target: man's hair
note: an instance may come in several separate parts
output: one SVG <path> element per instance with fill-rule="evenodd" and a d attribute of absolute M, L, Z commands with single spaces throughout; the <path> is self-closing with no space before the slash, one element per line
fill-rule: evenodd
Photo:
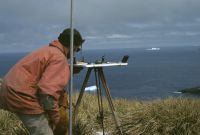
<path fill-rule="evenodd" d="M 68 48 L 70 47 L 70 38 L 71 30 L 72 29 L 68 28 L 66 29 L 61 33 L 60 34 L 58 38 L 59 42 L 64 46 Z M 83 44 L 82 43 L 84 42 L 84 38 L 83 40 L 82 37 L 78 30 L 74 29 L 74 46 L 78 46 Z"/>

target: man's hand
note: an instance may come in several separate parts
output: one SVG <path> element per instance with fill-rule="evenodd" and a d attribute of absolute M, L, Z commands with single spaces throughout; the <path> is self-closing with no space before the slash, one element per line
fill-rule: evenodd
<path fill-rule="evenodd" d="M 73 69 L 73 74 L 77 74 L 81 72 L 80 71 L 84 68 L 82 67 L 78 67 L 74 66 Z"/>

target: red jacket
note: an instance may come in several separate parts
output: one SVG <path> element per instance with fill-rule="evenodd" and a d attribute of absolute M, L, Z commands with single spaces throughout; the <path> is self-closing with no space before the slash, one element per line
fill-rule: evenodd
<path fill-rule="evenodd" d="M 64 53 L 63 47 L 59 41 L 55 40 L 49 44 L 49 46 L 44 47 L 31 53 L 16 63 L 6 75 L 3 79 L 3 91 L 0 97 L 2 101 L 6 104 L 6 108 L 11 111 L 26 114 L 40 114 L 44 112 L 44 110 L 39 102 L 38 95 L 38 89 L 40 92 L 40 94 L 49 95 L 53 97 L 54 101 L 54 106 L 52 111 L 54 116 L 57 121 L 59 120 L 59 108 L 58 103 L 62 92 L 65 86 L 68 82 L 70 73 L 69 68 L 66 57 Z"/>

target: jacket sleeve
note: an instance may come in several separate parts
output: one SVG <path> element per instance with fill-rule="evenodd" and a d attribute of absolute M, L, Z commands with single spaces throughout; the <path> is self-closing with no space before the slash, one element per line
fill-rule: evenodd
<path fill-rule="evenodd" d="M 69 68 L 67 62 L 67 60 L 62 57 L 54 56 L 52 56 L 48 63 L 44 72 L 41 76 L 41 78 L 39 82 L 38 81 L 39 95 L 39 99 L 45 111 L 48 113 L 51 123 L 57 124 L 59 120 L 59 99 L 62 92 L 69 79 Z M 46 102 L 50 102 L 48 103 L 45 105 Z M 47 104 L 47 108 L 45 107 Z"/>

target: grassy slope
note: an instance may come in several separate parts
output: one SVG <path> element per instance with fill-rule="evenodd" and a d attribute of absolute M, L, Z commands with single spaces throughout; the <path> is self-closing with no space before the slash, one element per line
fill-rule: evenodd
<path fill-rule="evenodd" d="M 116 109 L 119 117 L 121 121 L 122 127 L 121 127 L 125 135 L 195 135 L 200 134 L 200 100 L 195 99 L 177 98 L 166 98 L 168 99 L 149 101 L 132 101 L 124 99 L 119 99 L 113 100 Z M 78 118 L 78 123 L 79 124 L 75 125 L 74 135 L 94 135 L 96 130 L 97 131 L 102 129 L 97 118 L 98 112 L 98 105 L 96 96 L 88 94 L 85 94 L 81 103 Z M 9 127 L 15 127 L 15 130 L 21 130 L 18 132 L 24 132 L 23 127 L 14 116 L 6 113 L 1 110 L 0 113 L 0 134 L 8 132 L 7 130 L 13 130 Z M 106 100 L 104 98 L 104 113 L 105 115 L 104 120 L 106 131 L 112 132 L 112 134 L 117 134 L 117 130 L 115 129 L 115 125 L 110 111 Z M 74 99 L 78 97 L 75 94 Z M 12 121 L 6 123 L 5 121 Z"/>
<path fill-rule="evenodd" d="M 122 127 L 121 127 L 124 132 L 124 134 L 131 135 L 180 135 L 178 134 L 185 135 L 191 135 L 200 134 L 200 100 L 195 99 L 177 98 L 166 98 L 168 99 L 142 102 L 138 101 L 133 101 L 122 99 L 118 99 L 114 100 L 115 107 L 118 113 L 118 115 L 121 121 Z M 98 111 L 97 101 L 95 96 L 89 95 L 87 94 L 83 99 L 80 109 L 79 116 L 79 122 L 84 128 L 82 129 L 88 133 L 86 134 L 95 134 L 90 131 L 100 130 L 101 128 L 98 123 L 99 123 L 97 119 Z M 112 131 L 112 134 L 117 134 L 117 131 L 113 122 L 112 116 L 109 110 L 108 106 L 107 101 L 104 100 L 105 127 L 107 131 Z"/>

